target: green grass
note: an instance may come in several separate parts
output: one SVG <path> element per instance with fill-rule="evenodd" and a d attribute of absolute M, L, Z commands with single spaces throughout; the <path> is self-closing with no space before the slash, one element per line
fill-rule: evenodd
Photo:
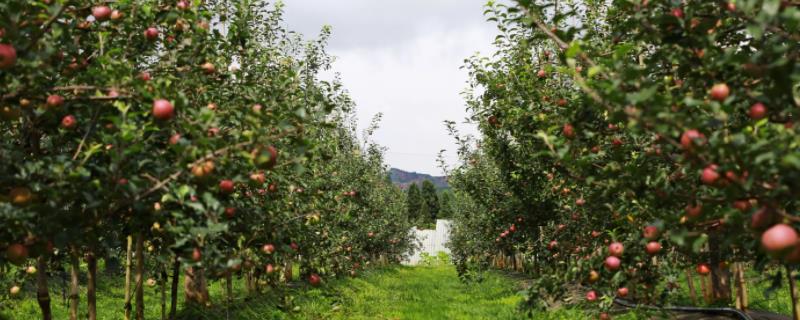
<path fill-rule="evenodd" d="M 214 306 L 200 310 L 188 310 L 183 307 L 182 284 L 179 294 L 179 318 L 196 320 L 235 319 L 416 319 L 517 319 L 528 318 L 517 307 L 522 301 L 520 280 L 492 271 L 486 272 L 483 282 L 466 284 L 459 281 L 453 266 L 439 263 L 432 266 L 403 267 L 399 266 L 367 271 L 355 278 L 327 279 L 321 288 L 309 288 L 299 281 L 288 288 L 273 290 L 257 296 L 247 297 L 242 279 L 234 279 L 235 300 L 229 305 L 224 302 L 224 282 L 211 282 L 209 289 Z M 98 319 L 121 319 L 123 315 L 123 276 L 101 276 L 98 283 Z M 762 296 L 768 281 L 757 281 L 758 275 L 752 274 L 748 277 L 751 282 L 750 288 L 751 308 L 791 314 L 786 287 L 769 298 Z M 40 315 L 33 288 L 27 286 L 24 299 L 11 300 L 10 308 L 0 309 L 0 319 L 38 319 Z M 577 308 L 564 308 L 535 314 L 532 318 L 546 320 L 591 319 L 595 317 Z M 145 287 L 145 319 L 160 319 L 160 288 Z M 67 306 L 61 298 L 56 279 L 51 279 L 54 319 L 67 319 Z M 614 319 L 645 319 L 649 317 L 642 312 L 614 314 Z M 81 289 L 80 318 L 85 318 L 85 288 Z M 677 304 L 691 305 L 685 292 L 680 292 Z"/>
<path fill-rule="evenodd" d="M 460 282 L 453 266 L 436 266 L 434 267 L 398 267 L 374 272 L 363 278 L 358 278 L 336 284 L 329 291 L 317 290 L 310 291 L 298 304 L 300 314 L 296 315 L 295 319 L 484 319 L 517 319 L 522 316 L 516 310 L 522 298 L 517 292 L 519 288 L 513 280 L 495 273 L 489 273 L 481 283 L 466 285 Z"/>
<path fill-rule="evenodd" d="M 179 295 L 179 312 L 184 319 L 393 319 L 518 319 L 522 317 L 516 309 L 522 298 L 518 293 L 519 287 L 517 281 L 493 272 L 488 273 L 483 282 L 469 285 L 460 282 L 452 266 L 419 267 L 397 267 L 366 271 L 362 277 L 327 281 L 321 288 L 294 287 L 282 292 L 268 292 L 262 295 L 245 298 L 246 294 L 241 280 L 234 281 L 234 290 L 238 298 L 230 306 L 224 303 L 223 282 L 212 282 L 209 289 L 212 299 L 216 304 L 209 309 L 197 310 L 183 310 L 183 295 Z M 101 277 L 98 286 L 98 319 L 121 319 L 123 315 L 123 277 Z M 12 300 L 11 308 L 0 311 L 0 318 L 17 319 L 35 319 L 40 317 L 34 291 L 27 290 L 24 299 Z M 145 319 L 160 319 L 160 292 L 158 288 L 147 287 L 145 291 Z M 57 289 L 51 289 L 54 319 L 67 319 L 68 310 Z M 81 289 L 80 318 L 85 318 L 85 288 Z"/>
<path fill-rule="evenodd" d="M 124 318 L 124 275 L 108 276 L 98 270 L 97 295 L 97 318 L 101 320 L 115 320 Z M 42 317 L 36 299 L 35 287 L 29 282 L 20 296 L 9 301 L 0 302 L 0 319 L 37 319 Z M 255 311 L 262 312 L 269 309 L 278 310 L 275 303 L 277 291 L 265 296 L 266 303 L 258 303 L 257 299 L 251 298 L 246 298 L 246 291 L 243 279 L 234 278 L 233 289 L 235 300 L 231 308 L 241 307 L 243 311 Z M 69 319 L 68 301 L 63 299 L 62 292 L 61 280 L 52 276 L 49 280 L 53 319 Z M 161 319 L 161 292 L 159 286 L 151 287 L 145 286 L 144 290 L 145 310 L 145 319 Z M 209 283 L 209 293 L 213 303 L 217 303 L 209 314 L 213 317 L 203 318 L 208 319 L 225 319 L 226 307 L 220 304 L 225 301 L 225 291 L 224 282 L 219 281 Z M 196 313 L 185 309 L 183 290 L 183 275 L 181 275 L 178 296 L 178 314 L 187 319 L 195 319 Z M 85 279 L 81 279 L 79 310 L 79 319 L 87 319 L 86 294 Z M 299 269 L 297 263 L 293 267 L 293 279 L 298 280 Z M 169 283 L 167 289 L 167 313 L 169 310 Z M 132 296 L 132 307 L 135 308 L 135 301 Z M 85 276 L 85 263 L 82 267 Z M 220 318 L 214 318 L 213 315 L 220 315 Z M 260 319 L 245 317 L 241 319 Z M 101 271 L 103 263 L 99 263 Z M 206 313 L 205 309 L 200 313 Z"/>

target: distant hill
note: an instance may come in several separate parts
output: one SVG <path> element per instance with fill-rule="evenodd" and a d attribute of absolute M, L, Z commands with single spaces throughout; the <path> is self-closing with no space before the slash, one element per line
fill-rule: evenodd
<path fill-rule="evenodd" d="M 431 175 L 413 172 L 408 172 L 400 169 L 392 168 L 390 171 L 390 177 L 393 183 L 399 186 L 400 188 L 405 189 L 413 183 L 417 183 L 420 187 L 424 180 L 429 180 L 435 185 L 437 189 L 448 189 L 449 185 L 445 177 L 441 176 L 431 176 Z"/>

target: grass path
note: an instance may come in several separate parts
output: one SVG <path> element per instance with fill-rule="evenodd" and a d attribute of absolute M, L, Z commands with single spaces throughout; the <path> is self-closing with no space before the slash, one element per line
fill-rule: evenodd
<path fill-rule="evenodd" d="M 399 267 L 371 272 L 364 277 L 330 284 L 328 289 L 313 290 L 304 295 L 298 303 L 297 313 L 292 316 L 296 319 L 479 319 L 518 319 L 522 316 L 516 312 L 517 306 L 523 297 L 517 294 L 517 284 L 511 279 L 492 273 L 487 274 L 484 282 L 467 285 L 460 282 L 452 265 L 436 267 Z"/>

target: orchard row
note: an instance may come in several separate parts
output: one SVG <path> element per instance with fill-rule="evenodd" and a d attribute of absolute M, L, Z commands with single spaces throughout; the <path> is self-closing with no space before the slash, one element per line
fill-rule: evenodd
<path fill-rule="evenodd" d="M 317 286 L 327 277 L 354 275 L 372 261 L 399 260 L 410 245 L 401 192 L 389 182 L 380 147 L 358 141 L 352 119 L 354 105 L 337 81 L 320 81 L 318 73 L 329 68 L 331 59 L 323 49 L 329 30 L 323 29 L 318 41 L 306 41 L 284 29 L 280 8 L 260 1 L 115 1 L 111 2 L 11 0 L 0 4 L 0 170 L 0 281 L 5 287 L 2 306 L 11 308 L 34 290 L 44 319 L 52 318 L 47 271 L 64 267 L 71 269 L 70 318 L 77 320 L 82 259 L 88 267 L 87 300 L 88 319 L 96 319 L 97 260 L 126 260 L 125 318 L 144 318 L 143 283 L 172 286 L 170 318 L 175 316 L 179 274 L 184 274 L 186 302 L 209 306 L 208 280 L 245 278 L 250 289 L 279 283 L 281 269 L 290 280 L 292 264 L 299 264 L 302 278 Z"/>
<path fill-rule="evenodd" d="M 490 58 L 475 57 L 467 62 L 472 80 L 466 94 L 473 120 L 478 123 L 482 134 L 478 141 L 460 137 L 462 164 L 451 171 L 451 180 L 460 201 L 452 244 L 461 273 L 468 278 L 474 270 L 488 266 L 488 253 L 524 254 L 535 281 L 527 299 L 532 310 L 546 310 L 549 301 L 565 300 L 575 287 L 586 294 L 577 302 L 605 320 L 615 298 L 626 298 L 642 304 L 667 304 L 678 299 L 681 287 L 693 289 L 693 278 L 709 279 L 707 303 L 747 307 L 745 271 L 756 270 L 780 277 L 784 270 L 792 275 L 800 261 L 798 198 L 800 194 L 800 138 L 794 124 L 800 103 L 800 9 L 796 2 L 771 0 L 721 1 L 519 1 L 513 6 L 490 5 L 486 13 L 498 24 L 497 55 Z M 794 284 L 791 280 L 793 306 L 797 307 Z M 785 278 L 776 278 L 774 283 L 786 283 Z"/>

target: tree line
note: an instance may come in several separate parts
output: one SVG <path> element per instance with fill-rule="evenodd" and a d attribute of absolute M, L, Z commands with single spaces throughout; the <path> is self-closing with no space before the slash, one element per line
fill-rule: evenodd
<path fill-rule="evenodd" d="M 428 180 L 424 180 L 419 187 L 417 183 L 413 183 L 406 189 L 406 204 L 408 220 L 422 228 L 434 227 L 437 219 L 447 219 L 452 217 L 453 209 L 453 195 L 451 191 L 446 189 L 441 190 L 437 190 L 434 184 Z"/>

